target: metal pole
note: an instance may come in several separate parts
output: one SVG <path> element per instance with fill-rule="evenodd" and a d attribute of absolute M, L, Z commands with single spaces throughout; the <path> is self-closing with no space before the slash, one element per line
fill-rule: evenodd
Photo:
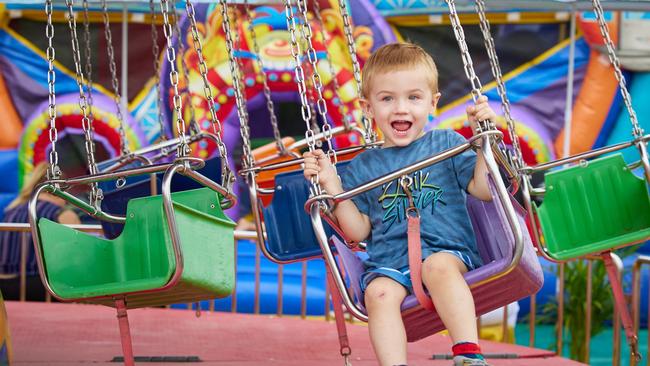
<path fill-rule="evenodd" d="M 124 3 L 123 7 L 122 18 L 122 44 L 121 67 L 121 72 L 122 90 L 121 95 L 122 111 L 127 111 L 128 101 L 128 5 Z"/>
<path fill-rule="evenodd" d="M 574 68 L 575 70 L 575 49 L 576 17 L 575 5 L 572 5 L 570 27 L 570 36 L 569 61 L 567 79 L 567 87 L 564 120 L 564 129 L 563 158 L 571 155 L 570 147 L 571 137 L 572 114 L 573 100 Z"/>

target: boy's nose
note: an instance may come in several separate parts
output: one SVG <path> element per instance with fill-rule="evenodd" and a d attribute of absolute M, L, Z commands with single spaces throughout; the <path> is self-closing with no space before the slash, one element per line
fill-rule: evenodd
<path fill-rule="evenodd" d="M 395 112 L 398 113 L 404 113 L 408 112 L 407 105 L 406 101 L 399 99 L 396 104 L 396 107 Z"/>

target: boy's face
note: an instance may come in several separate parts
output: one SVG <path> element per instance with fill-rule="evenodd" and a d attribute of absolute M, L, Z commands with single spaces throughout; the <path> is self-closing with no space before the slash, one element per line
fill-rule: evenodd
<path fill-rule="evenodd" d="M 429 119 L 429 115 L 434 113 L 441 93 L 432 93 L 425 66 L 419 66 L 414 68 L 380 73 L 373 76 L 369 91 L 368 98 L 360 101 L 366 115 L 374 120 L 384 136 L 384 147 L 401 146 L 406 146 L 421 136 L 423 130 Z"/>

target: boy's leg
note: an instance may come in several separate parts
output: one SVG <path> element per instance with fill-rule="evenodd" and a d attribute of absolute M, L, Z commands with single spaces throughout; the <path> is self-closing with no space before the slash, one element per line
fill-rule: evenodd
<path fill-rule="evenodd" d="M 454 343 L 463 342 L 478 343 L 475 308 L 472 295 L 463 275 L 467 270 L 465 264 L 455 255 L 445 252 L 439 252 L 428 257 L 422 264 L 422 279 L 430 294 L 438 314 L 448 330 Z"/>
<path fill-rule="evenodd" d="M 381 366 L 403 365 L 407 363 L 407 344 L 406 335 L 401 315 L 400 306 L 407 293 L 406 289 L 399 283 L 387 277 L 377 277 L 370 282 L 365 291 L 364 297 L 369 320 L 368 323 L 371 341 L 376 355 Z"/>

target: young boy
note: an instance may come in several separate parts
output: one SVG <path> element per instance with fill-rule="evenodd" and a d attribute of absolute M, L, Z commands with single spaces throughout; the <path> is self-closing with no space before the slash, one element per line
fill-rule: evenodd
<path fill-rule="evenodd" d="M 436 67 L 431 57 L 420 47 L 409 43 L 394 43 L 380 47 L 368 60 L 363 68 L 361 105 L 367 117 L 372 118 L 383 134 L 384 144 L 381 149 L 367 150 L 353 159 L 340 180 L 325 153 L 320 150 L 305 153 L 304 175 L 308 179 L 318 173 L 320 186 L 329 194 L 337 194 L 466 141 L 462 136 L 450 130 L 433 130 L 425 134 L 423 129 L 435 111 L 439 97 Z M 421 215 L 422 262 L 422 280 L 431 296 L 438 314 L 448 330 L 453 342 L 454 366 L 486 365 L 479 348 L 473 298 L 462 274 L 482 265 L 465 204 L 466 192 L 482 200 L 491 200 L 486 175 L 487 169 L 481 155 L 469 151 L 413 173 L 413 196 Z M 382 366 L 405 365 L 407 361 L 406 336 L 399 306 L 411 290 L 407 246 L 406 198 L 396 180 L 341 203 L 333 210 L 340 226 L 349 239 L 356 241 L 368 240 L 366 270 L 361 280 L 368 317 L 370 337 L 376 355 Z M 494 120 L 495 115 L 484 96 L 475 105 L 467 108 L 468 120 L 475 131 L 478 120 Z"/>

